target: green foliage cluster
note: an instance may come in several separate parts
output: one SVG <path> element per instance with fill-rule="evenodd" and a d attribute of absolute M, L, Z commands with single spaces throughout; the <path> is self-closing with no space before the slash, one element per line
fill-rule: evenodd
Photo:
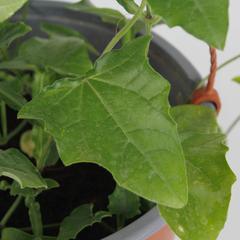
<path fill-rule="evenodd" d="M 0 100 L 1 122 L 0 143 L 3 147 L 22 130 L 28 122 L 33 127 L 21 135 L 20 149 L 0 150 L 0 176 L 4 177 L 0 184 L 0 190 L 7 191 L 16 199 L 3 217 L 0 223 L 2 240 L 62 240 L 75 239 L 82 230 L 96 223 L 106 224 L 103 219 L 114 216 L 118 230 L 131 219 L 141 214 L 142 201 L 149 201 L 157 205 L 162 216 L 178 236 L 184 240 L 216 239 L 225 222 L 231 193 L 231 187 L 236 179 L 226 161 L 225 137 L 221 132 L 216 121 L 216 114 L 211 110 L 202 106 L 185 105 L 172 108 L 168 101 L 170 84 L 150 66 L 147 56 L 151 39 L 151 28 L 160 22 L 168 24 L 170 27 L 179 26 L 197 38 L 216 48 L 223 49 L 228 27 L 228 0 L 185 0 L 181 1 L 143 0 L 139 6 L 134 0 L 116 0 L 128 12 L 134 16 L 129 20 L 116 10 L 96 7 L 88 0 L 83 0 L 67 7 L 73 10 L 97 15 L 105 22 L 118 25 L 119 31 L 101 54 L 77 31 L 48 23 L 42 23 L 42 31 L 48 34 L 47 38 L 34 37 L 24 41 L 13 54 L 8 49 L 14 41 L 30 32 L 31 28 L 22 22 L 13 23 L 8 19 L 28 1 L 26 0 L 0 0 Z M 40 204 L 37 197 L 41 193 L 53 188 L 61 187 L 55 180 L 43 178 L 42 171 L 48 166 L 54 166 L 60 159 L 65 166 L 83 162 L 95 163 L 107 169 L 113 176 L 117 184 L 115 191 L 110 195 L 108 208 L 95 212 L 92 203 L 87 203 L 75 209 L 59 224 L 59 236 L 45 236 Z M 9 226 L 8 221 L 22 200 L 28 209 L 31 232 Z M 8 131 L 7 107 L 17 111 L 21 122 L 12 132 Z M 94 64 L 89 57 L 90 52 L 98 57 Z M 136 32 L 145 31 L 145 36 L 136 37 Z M 122 45 L 120 49 L 112 50 L 120 40 Z M 239 77 L 234 80 L 239 82 Z"/>

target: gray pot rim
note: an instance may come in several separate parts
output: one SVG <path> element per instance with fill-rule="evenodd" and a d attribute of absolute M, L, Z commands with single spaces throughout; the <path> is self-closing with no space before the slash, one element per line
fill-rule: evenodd
<path fill-rule="evenodd" d="M 158 207 L 155 207 L 149 211 L 138 219 L 130 224 L 119 231 L 102 239 L 104 240 L 146 240 L 154 234 L 164 228 L 166 224 L 161 217 L 159 213 Z M 189 86 L 189 91 L 187 92 L 188 96 L 192 90 L 196 87 L 198 83 L 201 78 L 199 74 L 192 64 L 174 47 L 162 38 L 154 34 L 153 37 L 153 43 L 162 48 L 168 56 L 179 68 L 182 73 L 186 78 L 186 86 Z M 52 9 L 53 8 L 61 8 L 63 9 L 66 3 L 62 2 L 53 1 L 45 0 L 31 0 L 31 7 L 36 9 L 39 7 Z M 109 31 L 114 31 L 115 29 L 113 26 L 105 23 L 104 24 L 100 23 L 98 17 L 86 14 L 84 15 L 92 17 L 90 18 L 99 23 L 100 25 L 105 31 L 107 27 Z M 182 102 L 189 100 L 185 97 Z M 54 21 L 54 16 L 52 18 Z M 63 18 L 66 20 L 68 18 Z M 40 12 L 40 14 L 44 12 Z"/>

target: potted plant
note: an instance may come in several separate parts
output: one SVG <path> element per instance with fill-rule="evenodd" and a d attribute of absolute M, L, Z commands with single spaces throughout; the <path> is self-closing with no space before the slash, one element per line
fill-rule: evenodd
<path fill-rule="evenodd" d="M 1 124 L 0 144 L 1 204 L 1 240 L 43 240 L 94 239 L 159 240 L 174 239 L 170 228 L 183 240 L 216 239 L 225 222 L 231 191 L 235 178 L 225 159 L 226 150 L 225 137 L 217 124 L 215 107 L 220 111 L 220 104 L 217 93 L 213 88 L 214 79 L 217 68 L 215 48 L 223 49 L 228 25 L 228 1 L 187 1 L 170 1 L 142 0 L 139 5 L 133 0 L 117 0 L 133 18 L 127 19 L 120 13 L 112 9 L 97 8 L 86 0 L 73 5 L 44 2 L 29 3 L 25 0 L 0 1 L 0 47 L 1 53 L 0 76 Z M 192 65 L 164 40 L 152 36 L 151 28 L 162 21 L 171 26 L 178 25 L 211 46 L 212 65 L 208 85 L 195 91 L 192 100 L 193 104 L 189 103 L 200 77 Z M 19 9 L 23 9 L 10 20 L 11 16 Z M 164 225 L 163 218 L 169 226 Z"/>

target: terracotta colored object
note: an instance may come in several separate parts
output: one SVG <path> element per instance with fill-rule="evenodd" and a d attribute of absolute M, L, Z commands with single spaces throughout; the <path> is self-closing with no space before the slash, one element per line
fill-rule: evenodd
<path fill-rule="evenodd" d="M 195 91 L 192 98 L 192 103 L 195 104 L 199 105 L 205 103 L 212 103 L 215 107 L 217 112 L 219 113 L 221 109 L 221 101 L 218 92 L 214 89 L 208 90 L 205 88 L 200 88 Z"/>
<path fill-rule="evenodd" d="M 171 230 L 168 225 L 165 225 L 161 230 L 157 232 L 147 239 L 145 240 L 174 240 L 174 235 L 172 231 Z"/>

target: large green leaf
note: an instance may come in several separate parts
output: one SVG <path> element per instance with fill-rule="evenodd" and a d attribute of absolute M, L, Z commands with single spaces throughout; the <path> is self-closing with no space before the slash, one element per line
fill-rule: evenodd
<path fill-rule="evenodd" d="M 109 213 L 104 211 L 100 211 L 94 214 L 93 211 L 93 205 L 91 204 L 86 204 L 79 207 L 72 211 L 70 215 L 64 219 L 60 226 L 60 231 L 57 240 L 67 240 L 74 239 L 77 237 L 78 233 L 82 231 L 85 227 L 91 226 L 95 223 L 97 223 L 101 222 L 103 218 L 109 217 L 112 215 Z"/>
<path fill-rule="evenodd" d="M 31 32 L 31 28 L 23 23 L 19 22 L 18 23 L 14 23 L 4 22 L 5 23 L 0 23 L 0 48 L 6 49 L 4 48 L 6 48 L 16 39 L 23 36 L 29 32 L 30 30 Z"/>
<path fill-rule="evenodd" d="M 109 197 L 109 202 L 108 209 L 111 213 L 116 215 L 119 216 L 125 220 L 130 219 L 140 214 L 140 198 L 136 195 L 118 186 L 117 185 L 114 191 Z"/>
<path fill-rule="evenodd" d="M 187 183 L 185 162 L 175 123 L 169 115 L 170 106 L 168 102 L 169 88 L 169 83 L 150 67 L 146 55 L 150 41 L 150 37 L 141 37 L 124 46 L 121 50 L 117 50 L 110 53 L 98 60 L 94 70 L 88 73 L 87 77 L 80 79 L 67 79 L 58 81 L 23 107 L 19 114 L 20 118 L 36 119 L 44 121 L 46 130 L 55 138 L 61 159 L 67 165 L 80 162 L 94 162 L 109 170 L 119 185 L 154 202 L 173 207 L 183 207 L 187 201 Z"/>
<path fill-rule="evenodd" d="M 152 0 L 148 0 L 151 6 L 155 13 L 163 17 L 163 18 L 170 27 L 179 26 L 183 28 L 188 32 L 198 38 L 217 48 L 223 49 L 225 44 L 226 37 L 228 28 L 228 0 L 176 0 L 166 1 Z"/>
<path fill-rule="evenodd" d="M 23 106 L 26 102 L 25 98 L 18 92 L 16 92 L 14 88 L 12 86 L 11 82 L 7 81 L 0 81 L 0 100 L 2 100 L 8 105 L 12 108 L 16 110 L 18 110 L 23 107 Z"/>
<path fill-rule="evenodd" d="M 29 40 L 22 44 L 19 50 L 19 54 L 17 60 L 21 60 L 32 65 L 36 65 L 40 68 L 50 68 L 61 74 L 68 74 L 81 75 L 85 73 L 92 68 L 92 64 L 89 58 L 85 42 L 81 39 L 74 37 L 62 37 L 58 36 L 57 38 L 46 39 L 38 38 L 33 38 Z"/>
<path fill-rule="evenodd" d="M 0 22 L 1 22 L 9 18 L 10 17 L 19 9 L 28 1 L 26 0 L 0 0 Z"/>
<path fill-rule="evenodd" d="M 16 149 L 9 149 L 4 151 L 0 149 L 0 175 L 3 176 L 9 177 L 17 181 L 22 188 L 28 187 L 29 188 L 47 188 L 46 182 L 44 180 L 40 175 L 38 171 L 27 157 L 20 152 Z"/>
<path fill-rule="evenodd" d="M 189 189 L 189 200 L 187 205 L 181 209 L 173 209 L 161 206 L 160 209 L 162 215 L 171 227 L 178 235 L 183 240 L 201 240 L 205 239 L 212 240 L 216 240 L 217 236 L 224 225 L 226 218 L 231 192 L 231 187 L 235 179 L 234 175 L 226 162 L 225 155 L 227 148 L 224 144 L 224 137 L 221 133 L 216 122 L 215 112 L 205 107 L 195 106 L 183 106 L 174 108 L 172 112 L 174 117 L 177 122 L 180 135 L 187 162 Z"/>
<path fill-rule="evenodd" d="M 2 231 L 2 235 L 1 240 L 33 240 L 34 238 L 34 236 L 24 232 L 18 229 L 14 228 L 4 228 Z M 49 237 L 45 236 L 41 239 L 44 240 L 56 240 L 56 238 L 54 237 Z"/>

